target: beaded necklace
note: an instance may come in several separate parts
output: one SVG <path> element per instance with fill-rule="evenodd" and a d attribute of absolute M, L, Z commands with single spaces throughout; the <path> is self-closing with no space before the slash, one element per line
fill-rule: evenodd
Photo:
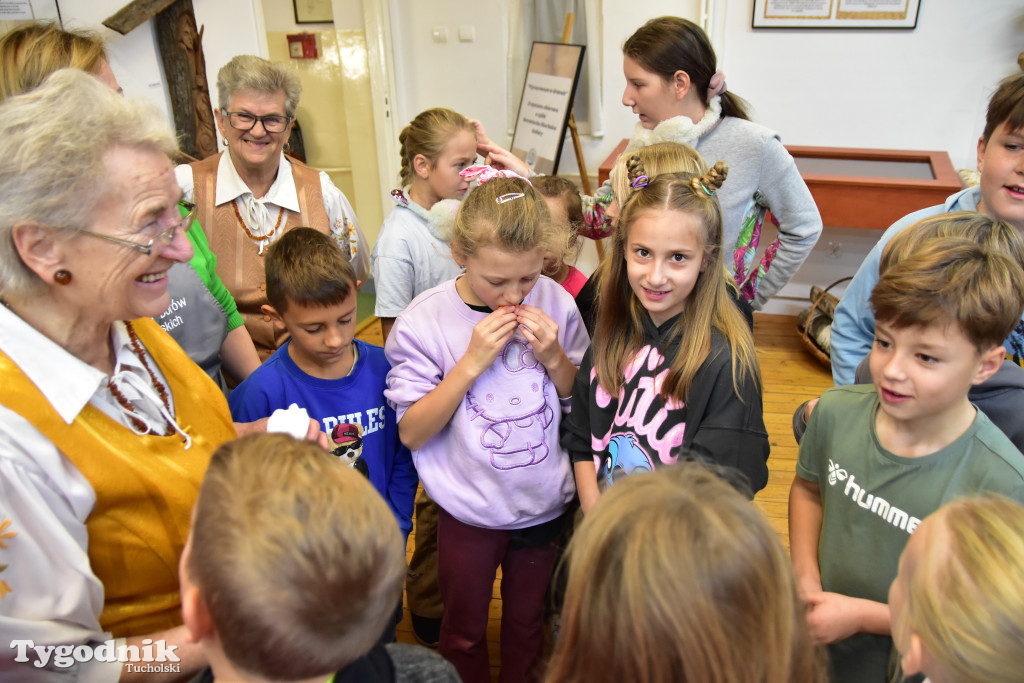
<path fill-rule="evenodd" d="M 257 242 L 269 241 L 277 231 L 281 224 L 284 211 L 284 207 L 280 208 L 278 217 L 274 227 L 266 236 L 259 236 L 252 233 L 246 225 L 242 217 L 238 208 L 237 201 L 233 199 L 232 204 L 234 212 L 239 223 L 248 238 Z"/>
<path fill-rule="evenodd" d="M 134 354 L 138 357 L 149 376 L 153 387 L 157 392 L 168 414 L 170 414 L 170 403 L 167 388 L 158 378 L 148 363 L 140 341 L 130 321 L 125 321 L 126 329 L 128 333 L 131 348 Z M 132 405 L 116 386 L 112 380 L 108 379 L 107 384 L 111 393 L 120 406 L 124 409 L 136 430 L 142 433 L 147 433 L 151 431 L 144 422 L 135 415 L 135 410 Z M 168 437 L 175 432 L 169 425 L 163 435 Z"/>

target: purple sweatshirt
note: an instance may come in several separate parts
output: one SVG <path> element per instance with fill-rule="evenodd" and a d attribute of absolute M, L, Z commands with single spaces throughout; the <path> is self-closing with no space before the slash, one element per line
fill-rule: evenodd
<path fill-rule="evenodd" d="M 560 399 L 543 366 L 538 363 L 521 331 L 517 331 L 499 354 L 493 365 L 476 379 L 447 425 L 412 456 L 425 491 L 447 512 L 463 523 L 491 529 L 520 529 L 544 523 L 562 514 L 575 493 L 571 462 L 559 442 L 559 426 L 563 412 L 568 412 L 569 398 Z M 399 423 L 408 407 L 433 390 L 452 369 L 468 348 L 474 326 L 488 315 L 469 308 L 458 295 L 454 279 L 421 294 L 398 316 L 384 349 L 392 367 L 387 379 L 386 399 L 393 405 Z M 572 297 L 552 279 L 542 276 L 523 302 L 546 312 L 559 327 L 559 340 L 569 359 L 578 367 L 590 341 Z"/>

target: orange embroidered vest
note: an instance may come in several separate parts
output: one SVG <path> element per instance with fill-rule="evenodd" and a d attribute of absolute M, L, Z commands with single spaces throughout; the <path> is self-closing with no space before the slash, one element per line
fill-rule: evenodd
<path fill-rule="evenodd" d="M 177 423 L 192 438 L 191 449 L 184 450 L 182 436 L 138 436 L 89 403 L 68 426 L 36 387 L 8 357 L 0 351 L 0 373 L 4 386 L 0 401 L 38 429 L 82 472 L 95 491 L 96 503 L 86 521 L 90 566 L 105 588 L 100 625 L 116 637 L 148 634 L 182 624 L 178 580 L 178 561 L 189 531 L 191 511 L 202 479 L 215 448 L 236 435 L 224 394 L 210 379 L 151 318 L 132 321 L 139 338 L 157 362 L 173 397 Z"/>
<path fill-rule="evenodd" d="M 263 314 L 261 307 L 267 303 L 263 256 L 259 254 L 258 244 L 246 235 L 235 212 L 234 201 L 215 206 L 217 172 L 222 152 L 201 161 L 192 163 L 194 190 L 194 202 L 198 208 L 198 219 L 205 232 L 211 249 L 217 258 L 216 272 L 233 296 L 262 361 L 266 360 L 288 337 L 286 330 L 276 330 L 269 317 Z M 290 212 L 281 233 L 301 225 L 311 227 L 327 234 L 330 230 L 329 219 L 324 208 L 319 172 L 294 159 L 290 159 L 294 181 L 301 213 Z"/>

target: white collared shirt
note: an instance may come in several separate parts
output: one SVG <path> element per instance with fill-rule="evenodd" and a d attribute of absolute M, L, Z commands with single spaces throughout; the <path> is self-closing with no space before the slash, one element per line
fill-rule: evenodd
<path fill-rule="evenodd" d="M 19 681 L 55 674 L 27 664 L 10 663 L 15 651 L 7 649 L 13 639 L 31 639 L 37 644 L 77 644 L 111 638 L 101 628 L 98 620 L 104 604 L 104 590 L 89 563 L 86 521 L 95 504 L 95 492 L 83 474 L 44 435 L 18 414 L 0 405 L 0 523 L 11 520 L 0 532 L 0 565 L 8 565 L 0 573 L 0 594 L 6 593 L 0 601 L 0 678 L 10 668 Z M 0 306 L 0 348 L 32 381 L 66 423 L 71 423 L 89 402 L 123 425 L 132 426 L 107 387 L 108 375 L 76 358 L 4 306 Z M 111 336 L 115 357 L 115 374 L 130 371 L 150 383 L 149 375 L 132 349 L 124 323 L 114 323 Z M 120 675 L 121 664 L 92 663 L 74 670 L 80 680 L 115 681 Z M 147 351 L 147 362 L 162 383 L 167 381 Z M 141 416 L 147 422 L 149 415 L 159 415 L 159 408 L 151 405 Z M 154 396 L 140 395 L 136 400 L 153 402 Z M 162 433 L 166 423 L 151 425 Z"/>
<path fill-rule="evenodd" d="M 264 197 L 256 199 L 239 175 L 230 159 L 229 153 L 225 151 L 221 156 L 218 166 L 215 196 L 215 207 L 230 201 L 237 201 L 241 214 L 250 213 L 247 204 L 251 201 L 264 205 L 272 223 L 262 229 L 247 221 L 251 229 L 256 228 L 255 235 L 271 230 L 280 210 L 284 208 L 285 214 L 281 216 L 282 224 L 288 219 L 287 212 L 300 212 L 291 163 L 282 153 L 276 178 Z M 369 274 L 369 248 L 352 206 L 342 191 L 335 186 L 326 173 L 320 171 L 321 190 L 332 236 L 346 252 L 358 279 L 365 281 Z M 191 166 L 185 164 L 175 167 L 176 178 L 186 200 L 194 202 L 194 180 Z M 267 241 L 273 241 L 275 234 Z"/>

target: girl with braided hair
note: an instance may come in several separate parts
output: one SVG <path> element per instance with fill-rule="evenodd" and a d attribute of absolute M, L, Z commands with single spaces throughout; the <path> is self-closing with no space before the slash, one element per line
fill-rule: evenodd
<path fill-rule="evenodd" d="M 624 204 L 607 266 L 600 281 L 595 336 L 577 375 L 563 443 L 572 458 L 581 505 L 587 513 L 604 488 L 622 476 L 653 469 L 690 457 L 712 461 L 735 469 L 745 476 L 752 494 L 766 485 L 769 444 L 763 420 L 759 368 L 750 327 L 728 293 L 722 245 L 722 213 L 716 195 L 729 170 L 722 161 L 703 174 L 671 173 L 648 177 L 641 161 L 630 162 L 628 171 L 633 194 Z"/>
<path fill-rule="evenodd" d="M 476 158 L 477 137 L 470 120 L 450 109 L 434 108 L 419 113 L 402 131 L 399 137 L 401 148 L 400 188 L 390 193 L 396 205 L 384 222 L 370 258 L 376 290 L 375 314 L 381 321 L 385 341 L 397 316 L 422 292 L 459 275 L 460 271 L 451 254 L 447 232 L 458 206 L 469 188 L 469 180 L 460 175 L 461 171 L 473 164 Z"/>

